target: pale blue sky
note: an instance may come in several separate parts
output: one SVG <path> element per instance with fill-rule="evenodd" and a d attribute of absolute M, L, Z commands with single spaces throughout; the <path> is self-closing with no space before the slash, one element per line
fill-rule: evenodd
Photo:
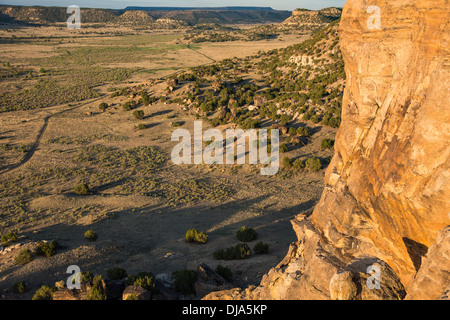
<path fill-rule="evenodd" d="M 194 0 L 116 0 L 0 0 L 0 4 L 17 5 L 26 5 L 55 6 L 66 7 L 70 5 L 77 5 L 81 7 L 102 8 L 124 9 L 127 6 L 141 6 L 156 7 L 160 6 L 169 7 L 212 7 L 235 6 L 253 6 L 270 7 L 281 10 L 292 10 L 296 8 L 321 9 L 327 7 L 341 7 L 345 4 L 346 0 Z"/>

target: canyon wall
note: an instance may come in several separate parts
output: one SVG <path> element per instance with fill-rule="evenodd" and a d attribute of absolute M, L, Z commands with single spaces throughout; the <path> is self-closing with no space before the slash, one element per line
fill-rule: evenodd
<path fill-rule="evenodd" d="M 264 276 L 259 286 L 212 293 L 206 299 L 438 299 L 450 290 L 450 164 L 449 23 L 450 9 L 448 0 L 370 0 L 348 0 L 344 8 L 340 28 L 340 43 L 345 63 L 347 82 L 343 102 L 343 120 L 336 139 L 335 154 L 325 176 L 326 187 L 311 217 L 299 216 L 291 222 L 299 240 L 292 244 L 284 260 Z"/>

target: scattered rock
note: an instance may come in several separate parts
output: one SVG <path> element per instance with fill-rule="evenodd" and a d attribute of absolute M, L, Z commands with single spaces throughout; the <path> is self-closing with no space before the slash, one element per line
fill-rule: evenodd
<path fill-rule="evenodd" d="M 122 297 L 123 300 L 127 300 L 128 298 L 135 297 L 139 300 L 150 300 L 151 298 L 151 292 L 139 286 L 127 286 L 123 292 Z"/>
<path fill-rule="evenodd" d="M 367 256 L 363 255 L 353 260 L 331 278 L 330 285 L 330 297 L 334 300 L 401 300 L 405 298 L 406 294 L 405 288 L 398 277 L 389 265 L 383 261 L 375 257 Z"/>
<path fill-rule="evenodd" d="M 218 274 L 211 268 L 205 264 L 202 264 L 198 266 L 196 271 L 197 279 L 194 285 L 194 289 L 197 297 L 203 297 L 214 291 L 225 290 L 231 289 L 232 287 L 223 277 Z"/>
<path fill-rule="evenodd" d="M 53 300 L 86 300 L 87 297 L 92 287 L 91 284 L 87 283 L 83 283 L 80 290 L 76 289 L 71 290 L 67 288 L 62 290 L 55 291 L 53 294 Z"/>

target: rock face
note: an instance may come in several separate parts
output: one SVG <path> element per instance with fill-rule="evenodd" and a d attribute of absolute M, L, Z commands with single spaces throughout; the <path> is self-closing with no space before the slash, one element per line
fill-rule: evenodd
<path fill-rule="evenodd" d="M 292 16 L 285 20 L 282 25 L 292 25 L 296 26 L 301 25 L 313 25 L 322 26 L 332 21 L 339 19 L 341 15 L 341 9 L 337 8 L 327 8 L 322 10 L 314 11 L 303 9 L 297 9 L 292 12 Z"/>
<path fill-rule="evenodd" d="M 423 260 L 420 268 L 416 275 L 408 296 L 407 299 L 415 300 L 436 299 L 445 297 L 449 300 L 450 292 L 450 285 L 449 281 L 450 277 L 450 226 L 446 226 L 439 234 L 436 243 L 431 246 Z"/>
<path fill-rule="evenodd" d="M 292 223 L 298 238 L 283 261 L 266 275 L 259 286 L 242 291 L 237 289 L 210 294 L 205 299 L 399 299 L 407 298 L 414 299 L 435 299 L 447 297 L 450 284 L 449 241 L 450 209 L 450 151 L 449 36 L 449 8 L 447 0 L 426 0 L 376 1 L 375 12 L 364 0 L 351 0 L 345 5 L 340 26 L 340 44 L 345 63 L 347 82 L 343 103 L 343 120 L 336 139 L 334 156 L 325 176 L 326 186 L 320 201 L 310 217 L 297 217 Z M 367 282 L 375 266 L 379 266 L 380 289 L 367 287 Z M 378 11 L 380 20 L 376 20 Z"/>

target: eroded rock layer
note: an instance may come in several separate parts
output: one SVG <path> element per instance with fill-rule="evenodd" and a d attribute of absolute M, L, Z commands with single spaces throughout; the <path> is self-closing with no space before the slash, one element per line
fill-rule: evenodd
<path fill-rule="evenodd" d="M 423 0 L 375 1 L 348 0 L 344 8 L 340 28 L 340 43 L 346 67 L 347 82 L 343 103 L 343 120 L 336 140 L 334 157 L 326 173 L 326 187 L 319 203 L 310 217 L 298 217 L 292 222 L 299 240 L 292 245 L 286 258 L 266 275 L 259 286 L 242 291 L 237 289 L 210 294 L 206 299 L 404 299 L 437 299 L 443 296 L 450 283 L 449 237 L 450 213 L 450 165 L 449 22 L 450 10 L 448 0 Z"/>

